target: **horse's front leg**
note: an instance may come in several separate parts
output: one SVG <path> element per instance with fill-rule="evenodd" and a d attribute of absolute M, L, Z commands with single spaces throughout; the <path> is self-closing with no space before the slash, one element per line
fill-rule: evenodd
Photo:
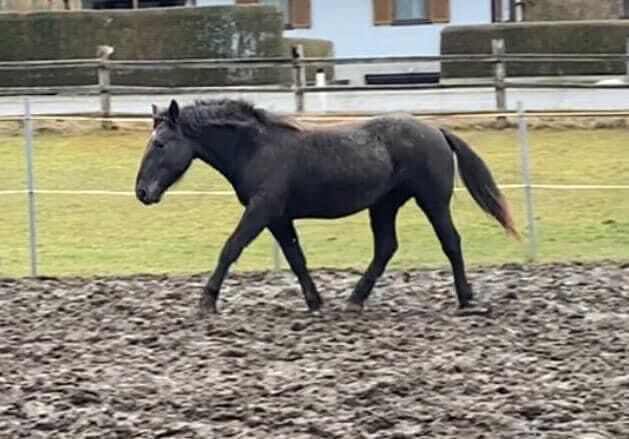
<path fill-rule="evenodd" d="M 217 309 L 216 304 L 222 284 L 232 263 L 236 261 L 246 246 L 252 242 L 269 223 L 274 217 L 277 210 L 272 203 L 268 203 L 261 199 L 252 199 L 246 208 L 237 226 L 225 243 L 219 256 L 217 264 L 204 289 L 201 296 L 199 305 L 201 313 L 216 313 Z"/>

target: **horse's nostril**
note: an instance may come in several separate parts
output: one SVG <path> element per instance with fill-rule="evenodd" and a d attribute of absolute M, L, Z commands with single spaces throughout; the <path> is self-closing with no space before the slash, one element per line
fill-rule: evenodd
<path fill-rule="evenodd" d="M 143 189 L 138 189 L 137 191 L 137 195 L 140 201 L 145 201 L 147 195 L 145 190 Z"/>

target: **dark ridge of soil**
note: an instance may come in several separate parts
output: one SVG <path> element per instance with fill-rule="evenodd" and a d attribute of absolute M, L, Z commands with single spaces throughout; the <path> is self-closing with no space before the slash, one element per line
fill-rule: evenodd
<path fill-rule="evenodd" d="M 356 273 L 321 271 L 314 278 L 327 304 L 322 317 L 308 316 L 293 274 L 230 275 L 222 292 L 220 316 L 198 320 L 195 309 L 203 277 L 177 278 L 143 276 L 123 279 L 46 279 L 0 280 L 0 437 L 5 438 L 198 438 L 546 438 L 629 438 L 629 266 L 614 263 L 470 269 L 470 282 L 493 303 L 493 316 L 455 317 L 456 307 L 450 271 L 388 272 L 378 284 L 361 316 L 343 312 L 344 303 L 358 277 Z"/>

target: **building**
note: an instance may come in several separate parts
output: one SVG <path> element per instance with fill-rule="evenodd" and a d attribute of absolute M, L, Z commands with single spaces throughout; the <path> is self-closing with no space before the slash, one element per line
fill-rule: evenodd
<path fill-rule="evenodd" d="M 441 28 L 449 24 L 485 24 L 494 21 L 493 12 L 496 4 L 509 4 L 510 0 L 324 0 L 196 0 L 196 6 L 236 4 L 276 4 L 285 15 L 286 36 L 324 38 L 334 42 L 336 57 L 358 56 L 433 55 L 439 54 Z"/>
<path fill-rule="evenodd" d="M 495 21 L 509 20 L 512 15 L 513 0 L 196 0 L 196 6 L 243 4 L 274 4 L 283 12 L 285 20 L 285 37 L 321 38 L 333 41 L 335 57 L 440 55 L 440 32 L 446 26 L 452 24 L 486 24 Z M 340 65 L 335 68 L 335 78 L 355 83 L 364 82 L 367 74 L 373 78 L 378 75 L 421 76 L 432 72 L 436 77 L 439 70 L 439 63 L 397 64 Z"/>

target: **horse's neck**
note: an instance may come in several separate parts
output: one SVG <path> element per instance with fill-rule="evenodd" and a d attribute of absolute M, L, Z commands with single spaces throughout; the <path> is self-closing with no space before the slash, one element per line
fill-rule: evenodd
<path fill-rule="evenodd" d="M 253 147 L 253 140 L 250 134 L 239 130 L 233 134 L 234 138 L 225 140 L 213 145 L 211 140 L 203 142 L 199 157 L 205 162 L 219 172 L 233 184 L 237 182 L 242 164 L 243 156 L 245 156 L 246 149 Z"/>

